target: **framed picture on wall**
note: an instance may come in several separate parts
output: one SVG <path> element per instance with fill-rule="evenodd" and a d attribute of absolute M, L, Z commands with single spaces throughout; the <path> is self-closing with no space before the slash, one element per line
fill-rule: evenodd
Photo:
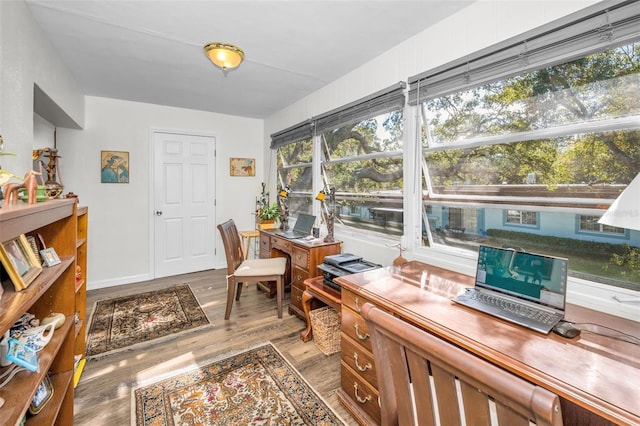
<path fill-rule="evenodd" d="M 230 158 L 230 176 L 255 176 L 255 158 Z"/>
<path fill-rule="evenodd" d="M 130 166 L 129 161 L 129 152 L 121 151 L 101 151 L 101 183 L 129 183 L 129 171 Z"/>

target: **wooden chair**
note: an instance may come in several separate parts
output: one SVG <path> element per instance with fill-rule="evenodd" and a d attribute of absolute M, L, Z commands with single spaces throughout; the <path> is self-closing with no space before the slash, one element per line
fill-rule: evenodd
<path fill-rule="evenodd" d="M 229 319 L 235 293 L 235 301 L 239 300 L 244 283 L 264 281 L 276 281 L 276 290 L 278 309 L 278 318 L 282 318 L 282 301 L 284 294 L 284 277 L 287 259 L 283 257 L 267 259 L 251 259 L 245 260 L 243 254 L 243 249 L 240 240 L 239 234 L 235 225 L 234 221 L 231 219 L 217 226 L 220 232 L 224 246 L 227 263 L 227 297 L 225 313 L 225 320 Z"/>
<path fill-rule="evenodd" d="M 538 425 L 562 425 L 562 417 L 558 396 L 502 369 L 450 343 L 386 313 L 367 302 L 362 310 L 371 337 L 376 368 L 382 419 L 382 425 L 434 425 L 436 416 L 441 426 L 462 425 L 461 418 L 465 419 L 467 425 L 488 425 L 495 424 L 512 426 L 529 425 L 530 420 Z"/>

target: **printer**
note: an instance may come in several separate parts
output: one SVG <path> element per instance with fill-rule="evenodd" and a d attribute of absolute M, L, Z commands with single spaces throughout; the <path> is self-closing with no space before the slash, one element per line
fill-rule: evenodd
<path fill-rule="evenodd" d="M 326 256 L 322 264 L 318 265 L 318 269 L 322 270 L 323 278 L 323 283 L 341 292 L 341 286 L 333 280 L 338 277 L 376 269 L 383 267 L 380 265 L 362 259 L 362 257 L 347 253 L 335 255 Z"/>

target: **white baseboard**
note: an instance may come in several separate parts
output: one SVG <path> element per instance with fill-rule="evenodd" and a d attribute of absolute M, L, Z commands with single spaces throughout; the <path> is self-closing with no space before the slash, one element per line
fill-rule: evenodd
<path fill-rule="evenodd" d="M 144 281 L 150 280 L 152 278 L 147 274 L 143 274 L 139 275 L 123 277 L 120 277 L 113 279 L 98 281 L 89 281 L 87 284 L 87 290 L 94 290 L 127 284 L 131 284 Z"/>

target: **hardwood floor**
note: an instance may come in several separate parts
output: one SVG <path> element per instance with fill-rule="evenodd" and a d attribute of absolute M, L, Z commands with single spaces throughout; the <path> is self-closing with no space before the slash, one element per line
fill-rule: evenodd
<path fill-rule="evenodd" d="M 313 342 L 303 343 L 298 336 L 305 326 L 303 321 L 287 313 L 288 300 L 285 300 L 283 319 L 278 320 L 276 298 L 269 299 L 252 284 L 244 289 L 240 301 L 234 304 L 230 320 L 224 321 L 224 308 L 226 297 L 225 269 L 220 269 L 154 280 L 146 282 L 88 291 L 87 296 L 88 317 L 93 309 L 96 301 L 168 287 L 179 284 L 189 284 L 211 322 L 211 327 L 194 332 L 179 335 L 170 340 L 146 346 L 138 350 L 118 353 L 87 362 L 79 383 L 75 390 L 74 409 L 74 425 L 122 425 L 131 424 L 132 409 L 131 393 L 136 384 L 163 375 L 170 375 L 177 370 L 207 361 L 220 355 L 265 341 L 271 341 L 278 349 L 349 426 L 358 425 L 338 401 L 335 392 L 340 387 L 340 353 L 328 356 L 319 351 Z"/>

